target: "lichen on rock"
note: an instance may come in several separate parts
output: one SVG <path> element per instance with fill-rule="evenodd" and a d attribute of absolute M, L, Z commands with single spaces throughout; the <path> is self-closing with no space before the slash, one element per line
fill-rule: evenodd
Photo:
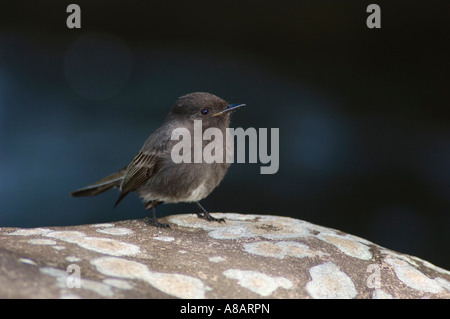
<path fill-rule="evenodd" d="M 214 213 L 215 218 L 225 218 L 226 223 L 211 223 L 199 218 L 194 214 L 174 215 L 166 218 L 173 227 L 169 229 L 160 229 L 147 225 L 144 220 L 131 220 L 109 223 L 63 227 L 44 227 L 28 229 L 0 228 L 0 298 L 187 298 L 191 299 L 214 298 L 401 298 L 450 298 L 450 272 L 421 259 L 384 248 L 362 238 L 293 218 L 252 214 Z"/>

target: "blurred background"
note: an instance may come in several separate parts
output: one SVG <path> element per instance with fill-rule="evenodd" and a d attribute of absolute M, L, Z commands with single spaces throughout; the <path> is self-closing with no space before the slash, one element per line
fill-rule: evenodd
<path fill-rule="evenodd" d="M 0 12 L 0 226 L 29 227 L 86 224 L 147 217 L 149 213 L 134 194 L 127 196 L 117 208 L 112 209 L 119 192 L 112 191 L 90 198 L 71 198 L 69 193 L 127 165 L 150 134 L 161 124 L 177 97 L 195 91 L 211 92 L 233 103 L 246 103 L 247 107 L 233 114 L 232 127 L 280 128 L 280 165 L 277 175 L 260 175 L 260 164 L 233 164 L 220 187 L 201 203 L 210 211 L 291 216 L 360 236 L 392 249 L 417 256 L 445 268 L 450 269 L 450 195 L 449 28 L 449 1 L 373 1 L 381 7 L 381 29 L 366 28 L 368 1 L 165 1 L 44 1 L 2 2 Z M 81 29 L 68 29 L 66 7 L 72 2 L 81 6 Z M 194 212 L 197 208 L 191 204 L 158 206 L 158 216 Z"/>

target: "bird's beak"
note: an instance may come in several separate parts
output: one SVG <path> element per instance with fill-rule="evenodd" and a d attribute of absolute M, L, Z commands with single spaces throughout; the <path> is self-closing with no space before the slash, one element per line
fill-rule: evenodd
<path fill-rule="evenodd" d="M 233 111 L 241 107 L 243 107 L 247 105 L 245 104 L 229 104 L 225 109 L 213 115 L 213 116 L 217 116 L 225 113 Z"/>

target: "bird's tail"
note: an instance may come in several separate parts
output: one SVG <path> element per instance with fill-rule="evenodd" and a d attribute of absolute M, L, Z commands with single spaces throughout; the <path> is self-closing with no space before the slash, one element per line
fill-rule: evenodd
<path fill-rule="evenodd" d="M 104 178 L 90 185 L 72 192 L 70 195 L 75 197 L 90 196 L 94 196 L 104 192 L 112 188 L 116 187 L 120 187 L 122 181 L 125 175 L 127 166 L 121 170 L 117 172 L 107 176 Z"/>

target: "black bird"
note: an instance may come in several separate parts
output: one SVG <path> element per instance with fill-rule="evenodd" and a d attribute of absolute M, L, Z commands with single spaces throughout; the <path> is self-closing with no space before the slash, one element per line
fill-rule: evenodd
<path fill-rule="evenodd" d="M 226 138 L 232 111 L 246 105 L 244 104 L 229 104 L 222 99 L 210 93 L 196 92 L 178 98 L 162 125 L 146 140 L 143 146 L 128 166 L 86 187 L 70 193 L 74 196 L 93 196 L 104 192 L 112 188 L 119 187 L 121 193 L 115 204 L 115 206 L 129 193 L 133 191 L 144 201 L 146 209 L 153 209 L 153 218 L 149 223 L 157 227 L 170 227 L 157 221 L 155 206 L 164 203 L 195 202 L 203 213 L 197 213 L 198 217 L 211 221 L 225 222 L 224 220 L 212 217 L 202 206 L 199 201 L 205 198 L 217 187 L 224 177 L 231 163 L 224 156 L 223 160 L 207 163 L 204 159 L 200 162 L 194 160 L 195 147 L 194 132 L 194 120 L 201 120 L 202 137 L 207 128 L 218 128 L 224 137 L 221 142 L 222 152 L 227 158 L 233 154 L 232 138 Z M 173 131 L 180 128 L 189 131 L 191 138 L 191 152 L 190 163 L 186 162 L 176 163 L 172 157 L 172 147 L 181 141 L 171 139 Z M 208 141 L 202 139 L 202 150 Z"/>

